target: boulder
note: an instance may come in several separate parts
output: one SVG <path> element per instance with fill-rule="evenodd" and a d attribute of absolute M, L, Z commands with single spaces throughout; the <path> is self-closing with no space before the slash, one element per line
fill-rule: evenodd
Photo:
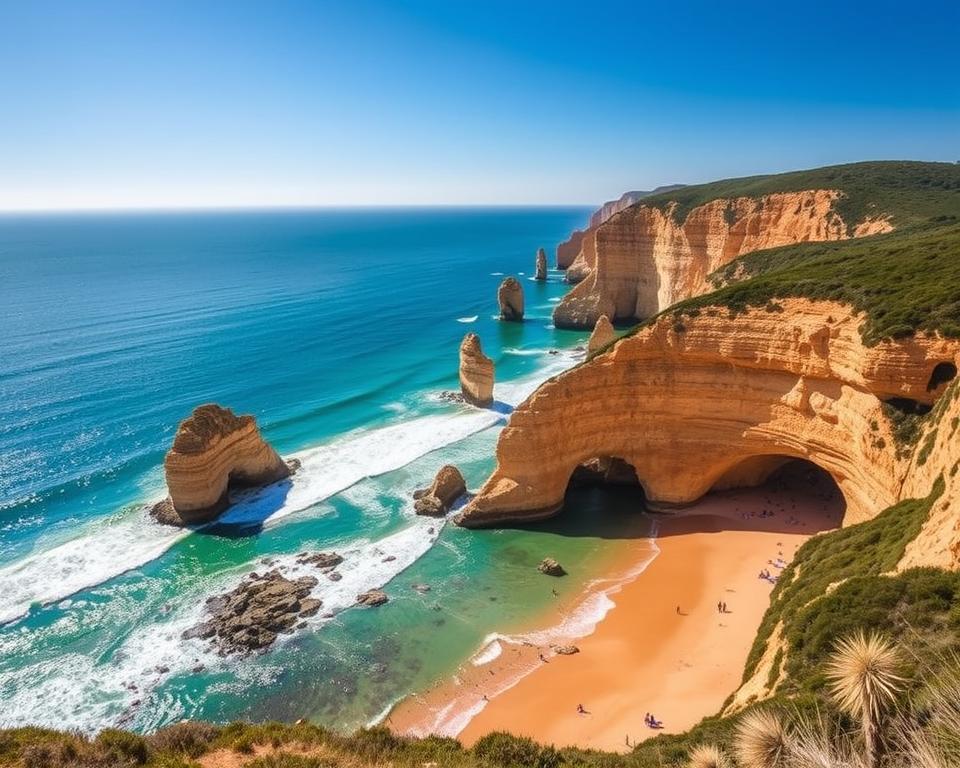
<path fill-rule="evenodd" d="M 479 336 L 474 333 L 467 333 L 460 346 L 459 355 L 459 374 L 461 389 L 464 398 L 468 403 L 485 408 L 493 403 L 494 366 L 493 361 L 482 352 Z"/>
<path fill-rule="evenodd" d="M 444 516 L 458 499 L 466 493 L 466 485 L 463 477 L 459 470 L 454 465 L 444 465 L 438 472 L 430 488 L 415 491 L 414 496 L 416 500 L 414 505 L 415 511 L 418 515 L 436 516 Z"/>
<path fill-rule="evenodd" d="M 522 285 L 515 277 L 506 277 L 498 288 L 498 300 L 501 319 L 507 321 L 522 321 L 524 313 L 524 301 Z"/>
<path fill-rule="evenodd" d="M 296 559 L 297 564 L 304 565 L 311 565 L 321 569 L 330 569 L 342 563 L 344 559 L 342 556 L 334 552 L 315 552 L 317 553 L 301 552 Z"/>
<path fill-rule="evenodd" d="M 235 487 L 253 487 L 267 485 L 288 477 L 299 466 L 298 462 L 286 463 L 261 436 L 252 415 L 237 416 L 230 410 L 215 404 L 200 405 L 179 426 L 170 450 L 165 456 L 164 467 L 169 497 L 152 508 L 151 513 L 159 522 L 174 525 L 201 524 L 212 520 L 229 506 L 229 490 Z"/>
<path fill-rule="evenodd" d="M 592 355 L 604 348 L 616 339 L 616 334 L 613 326 L 606 314 L 602 314 L 598 319 L 589 338 L 587 348 L 588 355 Z"/>
<path fill-rule="evenodd" d="M 371 589 L 357 596 L 357 604 L 372 607 L 379 606 L 388 602 L 388 597 L 382 590 L 376 589 Z"/>
<path fill-rule="evenodd" d="M 546 281 L 547 277 L 547 258 L 545 249 L 541 248 L 537 250 L 535 269 L 535 280 L 540 281 Z"/>
<path fill-rule="evenodd" d="M 562 645 L 554 647 L 554 653 L 558 655 L 573 655 L 579 653 L 579 648 L 574 645 Z"/>
<path fill-rule="evenodd" d="M 210 640 L 221 655 L 246 654 L 269 647 L 276 639 L 278 634 L 291 632 L 301 619 L 315 615 L 323 604 L 321 600 L 308 597 L 318 582 L 316 578 L 304 577 L 294 580 L 287 579 L 277 570 L 272 570 L 263 575 L 253 572 L 232 591 L 209 598 L 206 602 L 207 619 L 183 632 L 182 638 Z"/>
<path fill-rule="evenodd" d="M 546 575 L 558 577 L 560 576 L 567 575 L 565 570 L 554 558 L 547 557 L 542 560 L 538 567 L 538 571 Z"/>

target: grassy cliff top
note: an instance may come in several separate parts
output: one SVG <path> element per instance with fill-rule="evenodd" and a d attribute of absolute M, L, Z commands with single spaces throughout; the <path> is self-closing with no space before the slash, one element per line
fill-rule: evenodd
<path fill-rule="evenodd" d="M 940 224 L 914 227 L 884 235 L 836 242 L 806 243 L 747 254 L 722 268 L 710 277 L 720 290 L 677 303 L 664 311 L 681 318 L 685 315 L 696 316 L 703 307 L 726 307 L 733 315 L 752 307 L 767 307 L 771 312 L 780 310 L 775 300 L 793 297 L 847 303 L 865 315 L 860 334 L 869 346 L 887 338 L 904 338 L 919 332 L 939 332 L 947 337 L 960 338 L 960 224 L 949 220 Z"/>
<path fill-rule="evenodd" d="M 717 199 L 744 197 L 758 198 L 768 194 L 818 189 L 834 189 L 843 193 L 835 208 L 850 229 L 867 217 L 888 215 L 896 228 L 929 220 L 941 216 L 960 216 L 960 164 L 911 161 L 872 161 L 778 174 L 729 179 L 692 186 L 648 197 L 636 204 L 665 208 L 672 202 L 678 203 L 673 213 L 676 221 L 683 221 L 692 209 Z"/>

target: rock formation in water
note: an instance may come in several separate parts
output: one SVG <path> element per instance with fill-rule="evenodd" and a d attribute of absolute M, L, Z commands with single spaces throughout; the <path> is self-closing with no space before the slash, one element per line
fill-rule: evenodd
<path fill-rule="evenodd" d="M 421 515 L 440 517 L 446 515 L 456 501 L 467 492 L 464 479 L 458 468 L 452 465 L 444 465 L 437 473 L 433 482 L 429 488 L 419 490 L 414 493 L 415 502 L 414 507 L 416 514 Z"/>
<path fill-rule="evenodd" d="M 371 589 L 357 596 L 357 604 L 369 607 L 376 607 L 387 603 L 389 599 L 385 592 L 379 589 Z"/>
<path fill-rule="evenodd" d="M 551 576 L 557 577 L 566 575 L 565 569 L 554 558 L 546 557 L 540 563 L 537 568 L 540 573 Z"/>
<path fill-rule="evenodd" d="M 286 578 L 276 569 L 262 575 L 254 572 L 232 591 L 208 599 L 205 604 L 210 617 L 182 634 L 184 639 L 198 638 L 210 640 L 218 650 L 220 655 L 245 654 L 270 647 L 281 633 L 289 633 L 305 618 L 315 615 L 323 604 L 320 600 L 308 597 L 318 582 L 316 578 L 308 576 L 292 580 Z"/>
<path fill-rule="evenodd" d="M 547 277 L 547 259 L 545 250 L 541 248 L 537 251 L 535 267 L 535 280 L 540 281 L 546 281 Z"/>
<path fill-rule="evenodd" d="M 493 403 L 494 366 L 493 361 L 482 352 L 479 336 L 473 332 L 466 334 L 460 346 L 459 355 L 459 376 L 462 395 L 467 402 L 480 407 L 487 407 Z"/>
<path fill-rule="evenodd" d="M 615 340 L 616 334 L 614 328 L 609 319 L 606 315 L 601 315 L 598 319 L 588 340 L 587 349 L 588 355 L 594 354 L 608 345 Z"/>
<path fill-rule="evenodd" d="M 522 321 L 524 313 L 524 302 L 523 289 L 519 281 L 513 277 L 506 277 L 498 288 L 498 300 L 501 319 L 507 321 Z"/>
<path fill-rule="evenodd" d="M 545 383 L 515 410 L 497 445 L 497 469 L 456 519 L 461 525 L 473 527 L 546 518 L 560 509 L 569 480 L 579 465 L 599 457 L 617 457 L 633 467 L 651 506 L 667 508 L 693 503 L 711 489 L 757 484 L 791 458 L 807 459 L 831 474 L 846 499 L 848 523 L 866 519 L 909 494 L 918 496 L 923 479 L 909 479 L 908 463 L 897 456 L 896 441 L 881 404 L 888 399 L 903 398 L 931 405 L 948 384 L 928 388 L 937 366 L 956 366 L 960 352 L 960 342 L 928 334 L 866 347 L 858 331 L 862 321 L 847 305 L 789 298 L 777 313 L 755 308 L 733 317 L 725 308 L 711 308 L 680 321 L 670 313 L 583 364 Z"/>
<path fill-rule="evenodd" d="M 758 250 L 808 241 L 840 240 L 848 237 L 848 227 L 835 208 L 841 194 L 834 190 L 820 189 L 752 197 L 721 198 L 693 208 L 678 222 L 675 202 L 661 208 L 641 203 L 624 210 L 582 236 L 578 253 L 567 268 L 567 281 L 577 284 L 554 309 L 554 325 L 563 328 L 591 329 L 603 313 L 612 321 L 647 318 L 680 300 L 712 290 L 707 275 L 741 255 Z M 854 237 L 888 231 L 892 228 L 886 217 L 864 219 L 853 230 Z"/>
<path fill-rule="evenodd" d="M 160 522 L 176 525 L 198 524 L 210 521 L 229 506 L 229 491 L 231 487 L 246 487 L 266 485 L 288 477 L 297 466 L 296 462 L 286 463 L 261 436 L 253 415 L 236 416 L 231 410 L 215 404 L 200 405 L 179 426 L 171 448 L 165 458 L 164 466 L 169 497 L 155 506 L 151 512 Z"/>

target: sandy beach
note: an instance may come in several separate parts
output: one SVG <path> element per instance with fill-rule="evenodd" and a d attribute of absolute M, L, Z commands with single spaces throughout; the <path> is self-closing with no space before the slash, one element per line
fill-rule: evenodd
<path fill-rule="evenodd" d="M 399 704 L 387 722 L 397 732 L 422 735 L 444 724 L 440 730 L 469 744 L 490 731 L 505 730 L 548 743 L 624 751 L 632 744 L 660 733 L 682 732 L 707 715 L 714 714 L 740 683 L 745 661 L 774 585 L 758 576 L 764 567 L 775 575 L 781 570 L 770 561 L 790 561 L 800 544 L 816 532 L 840 525 L 843 503 L 830 486 L 802 473 L 787 483 L 711 494 L 691 509 L 659 519 L 655 558 L 643 569 L 635 567 L 651 559 L 647 540 L 628 542 L 622 562 L 611 564 L 610 581 L 621 583 L 607 596 L 615 605 L 589 636 L 567 639 L 580 649 L 575 655 L 558 655 L 551 645 L 500 643 L 500 654 L 486 663 L 466 663 L 454 679 Z M 644 725 L 644 713 L 651 711 L 664 726 L 659 732 Z M 562 623 L 564 606 L 558 606 L 556 624 Z M 718 603 L 726 603 L 726 612 L 718 611 Z"/>

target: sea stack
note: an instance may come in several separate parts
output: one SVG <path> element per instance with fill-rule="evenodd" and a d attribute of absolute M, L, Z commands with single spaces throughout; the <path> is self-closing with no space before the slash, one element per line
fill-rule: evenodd
<path fill-rule="evenodd" d="M 524 302 L 522 286 L 515 277 L 507 277 L 502 282 L 498 290 L 498 299 L 501 319 L 507 321 L 522 321 L 524 312 Z"/>
<path fill-rule="evenodd" d="M 443 466 L 437 473 L 433 482 L 429 488 L 419 490 L 414 493 L 415 503 L 414 507 L 416 514 L 437 517 L 445 515 L 459 498 L 465 494 L 467 490 L 464 478 L 456 466 L 447 464 Z"/>
<path fill-rule="evenodd" d="M 492 404 L 493 400 L 494 366 L 493 361 L 482 352 L 479 336 L 474 333 L 468 333 L 464 338 L 460 346 L 459 357 L 459 377 L 463 396 L 466 401 L 477 406 L 486 407 Z"/>
<path fill-rule="evenodd" d="M 547 277 L 547 257 L 544 249 L 540 248 L 537 252 L 536 259 L 535 276 L 535 280 L 540 281 L 546 281 Z"/>
<path fill-rule="evenodd" d="M 179 426 L 171 448 L 165 458 L 164 466 L 169 497 L 152 508 L 151 513 L 159 522 L 174 525 L 185 525 L 209 522 L 229 506 L 229 488 L 236 486 L 262 486 L 287 478 L 295 467 L 292 462 L 289 466 L 261 436 L 253 415 L 236 416 L 231 410 L 215 404 L 206 404 L 197 407 Z"/>
<path fill-rule="evenodd" d="M 599 317 L 589 338 L 587 347 L 588 355 L 592 355 L 602 349 L 615 340 L 616 336 L 614 328 L 608 317 L 604 314 Z"/>

